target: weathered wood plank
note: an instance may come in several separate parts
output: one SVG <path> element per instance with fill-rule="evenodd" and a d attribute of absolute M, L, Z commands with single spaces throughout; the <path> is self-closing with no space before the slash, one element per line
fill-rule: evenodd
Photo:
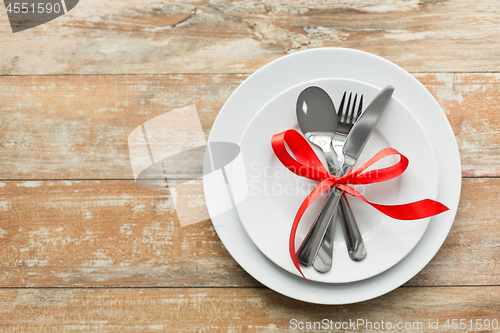
<path fill-rule="evenodd" d="M 500 188 L 500 179 L 463 179 L 461 196 L 457 214 L 451 230 L 443 245 L 431 262 L 417 275 L 406 284 L 411 286 L 442 285 L 500 285 L 500 260 L 498 256 L 500 249 L 500 221 L 498 217 L 500 206 L 497 199 Z"/>
<path fill-rule="evenodd" d="M 132 130 L 154 117 L 187 105 L 196 104 L 202 127 L 207 136 L 219 110 L 232 92 L 247 76 L 233 75 L 170 75 L 166 76 L 61 76 L 25 77 L 0 77 L 0 101 L 2 110 L 0 114 L 0 179 L 68 179 L 133 178 L 128 149 L 128 137 Z M 191 176 L 190 163 L 186 163 L 186 173 L 178 176 Z"/>
<path fill-rule="evenodd" d="M 288 53 L 308 48 L 333 46 L 355 48 L 383 56 L 410 71 L 428 72 L 439 71 L 498 71 L 499 40 L 498 31 L 500 3 L 486 0 L 472 2 L 465 0 L 431 1 L 336 1 L 326 4 L 322 1 L 210 1 L 188 0 L 172 3 L 156 1 L 83 0 L 70 12 L 55 20 L 29 30 L 13 34 L 5 15 L 0 22 L 0 52 L 2 59 L 0 74 L 74 74 L 228 73 L 251 73 L 267 63 Z"/>
<path fill-rule="evenodd" d="M 500 112 L 500 96 L 498 92 L 500 88 L 500 75 L 494 73 L 488 74 L 468 74 L 442 73 L 438 74 L 416 74 L 415 76 L 429 89 L 445 112 L 452 126 L 460 152 L 463 176 L 500 176 L 500 121 L 497 116 Z"/>
<path fill-rule="evenodd" d="M 141 189 L 132 181 L 44 181 L 12 182 L 1 182 L 0 193 L 0 226 L 2 246 L 0 250 L 0 286 L 15 286 L 150 286 L 253 285 L 257 284 L 235 263 L 222 245 L 209 220 L 185 228 L 180 227 L 169 191 L 160 191 Z"/>
<path fill-rule="evenodd" d="M 314 327 L 314 322 L 325 323 L 322 331 L 355 332 L 433 332 L 456 331 L 464 332 L 478 321 L 484 326 L 481 332 L 496 332 L 499 319 L 500 287 L 458 287 L 454 288 L 400 288 L 376 299 L 353 305 L 335 306 L 314 305 L 290 299 L 265 288 L 235 289 L 53 289 L 0 290 L 0 327 L 3 332 L 31 331 L 42 332 L 90 331 L 109 332 L 264 332 L 272 331 L 294 332 L 303 327 L 304 332 L 320 331 L 321 326 L 317 325 L 315 330 L 305 328 Z M 452 319 L 457 319 L 457 326 L 461 320 L 467 329 L 451 330 Z M 343 325 L 344 329 L 335 330 L 335 325 Z M 444 327 L 448 319 L 449 328 Z M 484 327 L 487 319 L 489 328 Z"/>
<path fill-rule="evenodd" d="M 132 174 L 128 152 L 127 137 L 133 129 L 153 117 L 186 105 L 196 104 L 204 131 L 207 136 L 219 110 L 235 88 L 245 79 L 248 75 L 167 75 L 163 76 L 119 75 L 115 76 L 66 76 L 0 77 L 0 101 L 2 109 L 0 116 L 0 179 L 131 179 Z M 496 116 L 499 111 L 500 98 L 497 92 L 500 88 L 500 76 L 496 74 L 482 74 L 429 73 L 415 75 L 431 92 L 445 111 L 455 133 L 460 151 L 464 176 L 500 176 L 500 122 Z M 188 177 L 200 173 L 190 169 L 191 163 L 186 163 L 185 173 L 180 173 L 178 177 Z"/>
<path fill-rule="evenodd" d="M 256 286 L 261 285 L 244 272 L 224 248 L 209 221 L 186 227 L 180 227 L 169 193 L 138 188 L 133 181 L 7 181 L 0 183 L 0 241 L 4 244 L 0 249 L 0 287 L 93 287 L 97 286 L 132 287 L 240 286 Z M 459 211 L 451 232 L 440 251 L 427 267 L 407 284 L 413 286 L 486 285 L 500 285 L 500 263 L 498 259 L 500 232 L 497 213 L 500 207 L 496 199 L 500 188 L 500 179 L 465 179 Z"/>

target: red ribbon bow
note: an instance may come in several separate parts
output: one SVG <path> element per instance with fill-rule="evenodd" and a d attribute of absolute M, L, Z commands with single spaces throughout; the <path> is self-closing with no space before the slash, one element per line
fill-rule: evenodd
<path fill-rule="evenodd" d="M 307 141 L 296 130 L 287 130 L 272 137 L 272 147 L 276 155 L 283 165 L 296 175 L 320 182 L 311 193 L 307 196 L 298 209 L 293 222 L 289 240 L 289 252 L 294 265 L 301 274 L 305 278 L 300 268 L 295 247 L 296 231 L 302 216 L 311 203 L 323 193 L 331 188 L 335 187 L 342 191 L 362 200 L 389 217 L 401 220 L 412 220 L 430 217 L 450 209 L 444 205 L 431 199 L 426 199 L 410 203 L 398 205 L 386 205 L 376 204 L 369 201 L 348 184 L 360 185 L 369 184 L 390 180 L 397 177 L 405 171 L 409 163 L 406 157 L 393 148 L 386 148 L 380 151 L 367 162 L 355 170 L 352 170 L 342 177 L 338 177 L 330 174 L 320 161 Z M 400 161 L 389 167 L 364 173 L 366 169 L 382 158 L 396 154 L 400 157 Z M 294 157 L 289 154 L 285 144 L 287 144 Z"/>

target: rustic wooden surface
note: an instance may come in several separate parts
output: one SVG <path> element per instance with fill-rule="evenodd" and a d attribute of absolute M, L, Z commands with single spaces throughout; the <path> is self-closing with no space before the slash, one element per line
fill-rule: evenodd
<path fill-rule="evenodd" d="M 441 332 L 447 319 L 500 320 L 500 230 L 498 194 L 500 190 L 500 74 L 500 1 L 439 1 L 393 0 L 299 1 L 185 1 L 173 3 L 154 1 L 86 0 L 66 15 L 40 26 L 13 35 L 5 13 L 0 14 L 0 245 L 0 331 L 54 332 L 73 331 L 114 332 L 241 332 L 294 331 L 290 321 L 311 322 L 327 319 L 339 322 L 361 319 L 373 322 L 420 322 L 424 325 L 392 331 L 437 332 L 428 323 L 439 320 Z M 296 301 L 273 292 L 252 278 L 233 260 L 220 241 L 210 221 L 180 228 L 169 191 L 141 190 L 133 181 L 127 146 L 127 135 L 139 124 L 175 108 L 195 103 L 201 116 L 203 131 L 208 135 L 218 112 L 233 90 L 254 71 L 273 60 L 298 50 L 326 46 L 347 47 L 367 51 L 387 58 L 412 73 L 431 92 L 445 112 L 454 131 L 460 151 L 463 175 L 462 192 L 456 220 L 442 248 L 428 265 L 404 286 L 373 300 L 345 306 L 319 306 Z M 189 178 L 198 171 L 188 169 L 178 177 Z M 493 332 L 492 327 L 469 331 Z"/>

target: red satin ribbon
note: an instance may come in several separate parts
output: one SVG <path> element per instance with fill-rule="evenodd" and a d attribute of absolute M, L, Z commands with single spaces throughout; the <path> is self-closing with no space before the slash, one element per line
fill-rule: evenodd
<path fill-rule="evenodd" d="M 370 184 L 389 180 L 397 177 L 405 171 L 409 163 L 406 157 L 393 148 L 386 148 L 380 151 L 367 162 L 355 170 L 352 170 L 342 177 L 338 177 L 330 174 L 320 161 L 307 141 L 296 130 L 288 130 L 273 136 L 271 144 L 275 154 L 281 162 L 285 166 L 293 173 L 302 177 L 319 181 L 315 189 L 307 196 L 298 209 L 293 222 L 289 240 L 289 250 L 292 261 L 299 272 L 305 278 L 300 268 L 295 247 L 296 231 L 302 216 L 311 203 L 323 193 L 331 188 L 335 187 L 342 191 L 362 200 L 389 217 L 401 220 L 412 220 L 430 217 L 450 209 L 446 206 L 434 200 L 426 199 L 410 203 L 398 205 L 386 205 L 376 204 L 369 201 L 348 184 Z M 386 168 L 364 172 L 370 166 L 381 159 L 392 155 L 399 155 L 400 161 L 395 164 Z M 294 157 L 287 151 L 287 144 Z"/>

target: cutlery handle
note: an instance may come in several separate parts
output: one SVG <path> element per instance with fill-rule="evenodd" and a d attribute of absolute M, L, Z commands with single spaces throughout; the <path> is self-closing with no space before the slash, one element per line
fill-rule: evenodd
<path fill-rule="evenodd" d="M 333 252 L 334 246 L 335 232 L 337 221 L 344 219 L 342 210 L 338 208 L 337 212 L 337 216 L 333 219 L 330 222 L 325 235 L 322 241 L 316 257 L 313 262 L 313 265 L 316 271 L 323 273 L 327 272 L 331 269 L 333 260 Z"/>
<path fill-rule="evenodd" d="M 345 195 L 341 196 L 339 209 L 338 209 L 335 217 L 331 220 L 325 235 L 322 241 L 316 257 L 313 262 L 313 266 L 318 272 L 325 273 L 331 269 L 333 260 L 333 255 L 335 231 L 335 227 L 337 223 L 341 223 L 348 252 L 351 259 L 357 261 L 363 260 L 366 256 L 366 251 L 362 237 L 351 210 Z"/>
<path fill-rule="evenodd" d="M 329 194 L 320 212 L 311 228 L 305 238 L 298 251 L 298 261 L 305 266 L 310 266 L 313 262 L 317 255 L 322 241 L 329 225 L 337 209 L 338 204 L 343 193 L 335 187 Z"/>
<path fill-rule="evenodd" d="M 344 236 L 349 255 L 352 260 L 359 261 L 365 258 L 367 253 L 365 248 L 363 239 L 353 215 L 352 211 L 344 194 L 341 199 L 340 203 L 340 207 L 343 214 L 338 214 L 344 217 L 340 220 L 343 228 Z"/>

